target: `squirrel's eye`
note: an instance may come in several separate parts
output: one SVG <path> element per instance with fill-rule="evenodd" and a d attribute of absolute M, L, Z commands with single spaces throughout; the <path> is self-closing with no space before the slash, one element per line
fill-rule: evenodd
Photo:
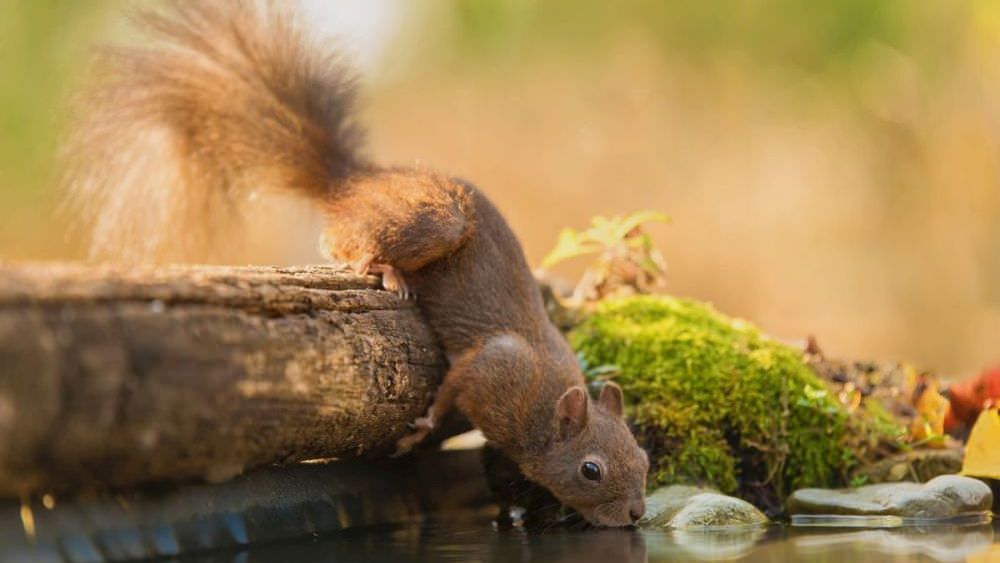
<path fill-rule="evenodd" d="M 583 463 L 580 470 L 582 475 L 587 479 L 593 481 L 600 481 L 602 478 L 601 469 L 596 463 L 588 461 Z"/>

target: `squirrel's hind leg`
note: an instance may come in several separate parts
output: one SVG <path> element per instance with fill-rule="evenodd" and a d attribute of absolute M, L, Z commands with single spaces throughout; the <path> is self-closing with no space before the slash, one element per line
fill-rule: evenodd
<path fill-rule="evenodd" d="M 432 173 L 393 171 L 373 174 L 358 180 L 337 195 L 327 206 L 329 222 L 321 240 L 321 250 L 331 259 L 352 264 L 356 272 L 381 274 L 384 287 L 406 299 L 415 295 L 406 281 L 405 276 L 453 253 L 460 248 L 474 231 L 470 215 L 472 195 L 469 186 Z"/>

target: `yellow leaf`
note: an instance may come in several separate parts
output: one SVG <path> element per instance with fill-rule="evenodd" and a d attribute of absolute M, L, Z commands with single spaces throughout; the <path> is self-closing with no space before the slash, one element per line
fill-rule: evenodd
<path fill-rule="evenodd" d="M 966 475 L 995 479 L 1000 479 L 1000 410 L 995 408 L 982 411 L 971 431 L 966 447 L 962 473 Z"/>
<path fill-rule="evenodd" d="M 546 269 L 557 263 L 576 256 L 593 253 L 600 251 L 600 246 L 582 239 L 581 234 L 570 228 L 564 228 L 560 233 L 555 248 L 543 259 L 542 268 Z"/>
<path fill-rule="evenodd" d="M 616 231 L 616 235 L 618 239 L 623 239 L 636 227 L 648 222 L 656 222 L 665 223 L 669 222 L 669 218 L 666 214 L 659 212 L 646 210 L 632 213 L 620 219 Z"/>
<path fill-rule="evenodd" d="M 944 420 L 949 407 L 949 401 L 939 391 L 939 383 L 935 380 L 931 380 L 915 404 L 916 415 L 910 426 L 910 436 L 915 441 L 924 443 L 932 447 L 944 447 L 946 443 L 944 435 Z"/>

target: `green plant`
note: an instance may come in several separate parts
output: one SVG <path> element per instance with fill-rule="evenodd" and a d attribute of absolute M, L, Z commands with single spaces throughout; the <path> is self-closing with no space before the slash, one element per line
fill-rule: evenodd
<path fill-rule="evenodd" d="M 856 460 L 851 447 L 849 414 L 829 393 L 824 382 L 806 365 L 801 352 L 767 337 L 747 322 L 726 317 L 704 303 L 662 295 L 644 295 L 604 301 L 596 305 L 588 318 L 571 333 L 571 340 L 592 380 L 612 374 L 606 366 L 618 366 L 612 377 L 626 393 L 629 417 L 652 456 L 651 486 L 675 483 L 706 483 L 765 505 L 774 505 L 795 487 L 842 485 Z"/>
<path fill-rule="evenodd" d="M 643 211 L 609 218 L 601 216 L 595 217 L 587 229 L 580 231 L 565 227 L 560 233 L 554 248 L 543 260 L 542 268 L 547 269 L 566 260 L 580 256 L 597 255 L 585 272 L 574 292 L 574 298 L 579 301 L 596 300 L 615 294 L 647 293 L 664 285 L 666 270 L 666 265 L 661 254 L 655 247 L 650 236 L 642 228 L 644 224 L 652 222 L 666 223 L 669 219 L 665 214 L 653 211 Z"/>

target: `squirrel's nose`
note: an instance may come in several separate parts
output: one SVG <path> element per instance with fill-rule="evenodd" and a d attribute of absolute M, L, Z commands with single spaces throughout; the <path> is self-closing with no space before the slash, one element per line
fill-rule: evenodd
<path fill-rule="evenodd" d="M 645 505 L 643 500 L 639 499 L 630 503 L 629 508 L 629 514 L 631 518 L 633 523 L 637 522 L 645 513 Z"/>

